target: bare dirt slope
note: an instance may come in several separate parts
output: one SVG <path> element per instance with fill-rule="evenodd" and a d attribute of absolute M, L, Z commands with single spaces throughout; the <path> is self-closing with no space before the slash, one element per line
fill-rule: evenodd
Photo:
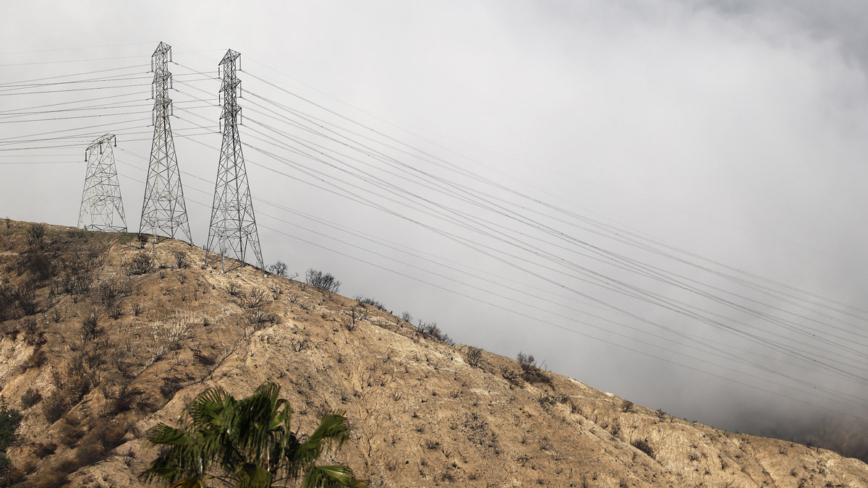
<path fill-rule="evenodd" d="M 17 469 L 7 477 L 23 486 L 141 486 L 136 477 L 156 454 L 141 438 L 157 422 L 175 423 L 189 400 L 208 387 L 220 386 L 237 396 L 249 395 L 262 381 L 277 381 L 295 409 L 296 427 L 308 433 L 322 412 L 331 409 L 345 410 L 352 425 L 352 438 L 336 457 L 375 486 L 551 486 L 868 487 L 868 465 L 825 450 L 782 441 L 725 432 L 637 406 L 568 378 L 462 345 L 450 345 L 378 308 L 246 266 L 227 273 L 203 265 L 205 251 L 170 239 L 142 249 L 133 235 L 91 234 L 51 225 L 41 238 L 26 222 L 0 222 L 0 396 L 24 414 L 19 440 L 7 452 Z"/>

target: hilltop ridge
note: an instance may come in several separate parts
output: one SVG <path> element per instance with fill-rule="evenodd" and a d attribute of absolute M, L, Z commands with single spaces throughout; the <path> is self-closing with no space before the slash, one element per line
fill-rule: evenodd
<path fill-rule="evenodd" d="M 353 428 L 350 440 L 334 460 L 348 465 L 372 486 L 549 486 L 868 487 L 868 464 L 821 449 L 778 440 L 726 432 L 645 408 L 567 377 L 537 368 L 530 359 L 523 363 L 448 340 L 436 329 L 417 327 L 379 307 L 243 265 L 221 274 L 219 267 L 206 266 L 204 250 L 168 238 L 153 246 L 139 242 L 134 234 L 103 234 L 6 220 L 0 224 L 0 396 L 23 414 L 18 439 L 7 452 L 16 469 L 12 476 L 24 486 L 144 486 L 135 478 L 157 454 L 142 438 L 158 422 L 174 424 L 191 398 L 208 387 L 220 386 L 236 396 L 249 395 L 262 381 L 278 382 L 295 410 L 294 424 L 308 433 L 322 411 L 344 410 Z"/>

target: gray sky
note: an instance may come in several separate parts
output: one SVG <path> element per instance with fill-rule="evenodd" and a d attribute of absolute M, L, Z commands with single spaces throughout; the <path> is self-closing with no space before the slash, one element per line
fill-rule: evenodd
<path fill-rule="evenodd" d="M 0 112 L 115 94 L 140 93 L 106 117 L 1 124 L 2 139 L 62 130 L 77 138 L 56 143 L 73 147 L 1 152 L 0 169 L 0 216 L 75 226 L 84 174 L 84 146 L 104 132 L 118 132 L 117 161 L 129 227 L 138 230 L 150 138 L 149 57 L 160 40 L 174 46 L 176 153 L 183 175 L 194 243 L 204 245 L 220 138 L 199 128 L 217 129 L 216 89 L 216 66 L 227 47 L 241 52 L 244 118 L 242 135 L 266 263 L 280 259 L 299 274 L 310 267 L 333 272 L 343 283 L 342 294 L 372 296 L 394 311 L 437 323 L 456 340 L 509 356 L 529 351 L 551 369 L 646 406 L 730 429 L 758 428 L 746 420 L 868 416 L 865 401 L 834 401 L 816 385 L 865 399 L 866 354 L 865 313 L 852 309 L 865 304 L 868 235 L 860 217 L 866 205 L 868 95 L 865 23 L 868 9 L 848 2 L 631 2 L 159 2 L 16 2 L 7 6 L 2 42 L 0 83 L 126 67 L 130 80 L 105 82 L 100 90 L 0 96 Z M 280 122 L 290 115 L 284 107 L 358 133 L 349 137 L 385 152 L 399 168 Z M 668 300 L 681 300 L 706 322 L 581 280 L 579 267 Z M 614 258 L 657 267 L 671 280 L 700 287 L 710 298 L 612 265 Z M 510 211 L 489 211 L 430 188 L 434 176 L 440 184 L 455 184 Z M 771 285 L 712 261 L 837 301 L 834 311 L 811 303 L 824 300 Z M 391 243 L 388 247 L 268 205 L 266 201 Z M 476 223 L 463 227 L 433 217 L 434 203 L 465 214 Z M 651 247 L 678 256 L 681 262 L 624 243 L 624 230 L 654 241 Z M 271 146 L 267 140 L 326 155 L 318 161 Z M 94 110 L 27 115 L 20 120 L 103 114 Z M 504 241 L 478 234 L 482 220 L 508 233 Z M 746 333 L 789 349 L 788 354 L 744 339 Z M 619 227 L 618 235 L 583 222 L 576 215 Z M 353 191 L 392 213 L 346 199 Z M 488 181 L 461 175 L 436 164 L 453 164 Z M 614 253 L 599 260 L 578 241 Z M 492 257 L 468 248 L 466 239 L 491 248 Z M 791 349 L 813 360 L 819 355 L 824 366 L 808 367 Z M 322 172 L 323 183 L 285 162 Z M 20 89 L 23 93 L 78 87 L 62 85 Z M 542 225 L 570 235 L 570 241 L 543 233 Z M 729 273 L 750 281 L 748 288 L 720 276 Z M 359 179 L 344 172 L 362 169 L 375 177 Z M 34 141 L 0 149 L 55 144 Z M 534 219 L 531 226 L 516 222 L 514 214 Z M 64 105 L 72 109 L 104 101 Z M 660 246 L 661 240 L 690 254 Z M 519 239 L 535 251 L 517 249 Z"/>

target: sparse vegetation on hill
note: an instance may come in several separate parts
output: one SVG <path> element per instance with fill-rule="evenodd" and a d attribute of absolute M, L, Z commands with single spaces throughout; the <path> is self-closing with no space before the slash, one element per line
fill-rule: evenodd
<path fill-rule="evenodd" d="M 518 361 L 454 342 L 433 322 L 417 322 L 406 312 L 398 319 L 374 299 L 353 300 L 336 294 L 339 283 L 329 272 L 311 275 L 323 288 L 243 266 L 225 274 L 204 264 L 204 251 L 169 239 L 138 241 L 135 234 L 104 234 L 11 221 L 0 228 L 0 395 L 22 415 L 17 438 L 5 451 L 23 487 L 88 486 L 147 486 L 137 478 L 161 454 L 146 439 L 158 424 L 178 426 L 191 401 L 205 391 L 218 388 L 235 398 L 247 399 L 263 383 L 274 382 L 293 407 L 294 432 L 314 432 L 326 413 L 346 410 L 347 426 L 343 450 L 322 452 L 322 464 L 347 466 L 373 486 L 741 486 L 866 486 L 868 466 L 819 448 L 722 431 L 655 412 L 544 369 L 530 354 L 519 354 Z"/>

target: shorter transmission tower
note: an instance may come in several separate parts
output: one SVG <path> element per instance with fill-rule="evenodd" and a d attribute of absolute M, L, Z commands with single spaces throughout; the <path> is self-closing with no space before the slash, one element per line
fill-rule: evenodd
<path fill-rule="evenodd" d="M 230 251 L 235 259 L 244 262 L 248 245 L 252 248 L 257 263 L 260 269 L 264 269 L 257 228 L 238 128 L 238 120 L 242 109 L 237 102 L 237 94 L 240 90 L 240 80 L 236 77 L 237 63 L 241 53 L 229 50 L 219 64 L 222 74 L 222 83 L 220 91 L 222 98 L 222 110 L 221 119 L 223 135 L 206 252 L 206 260 L 208 251 L 219 249 L 222 265 L 225 272 L 225 257 Z"/>
<path fill-rule="evenodd" d="M 114 156 L 113 149 L 117 145 L 115 135 L 111 134 L 105 134 L 92 142 L 85 151 L 85 159 L 88 163 L 78 223 L 78 227 L 91 231 L 110 232 L 127 232 L 127 228 Z"/>

